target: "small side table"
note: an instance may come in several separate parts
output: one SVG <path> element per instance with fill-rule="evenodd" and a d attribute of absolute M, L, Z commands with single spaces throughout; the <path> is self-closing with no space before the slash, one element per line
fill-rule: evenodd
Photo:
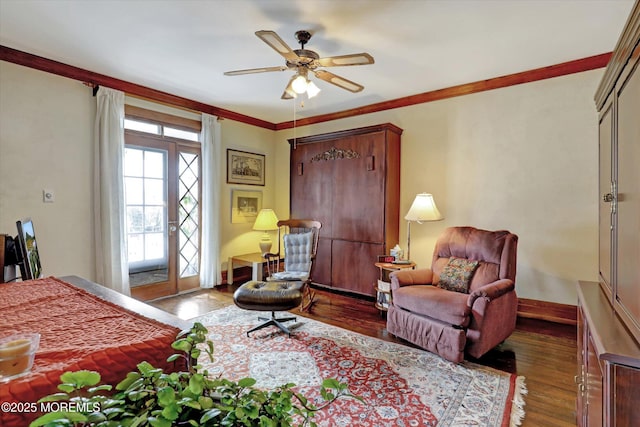
<path fill-rule="evenodd" d="M 397 264 L 380 262 L 376 262 L 375 265 L 379 269 L 380 273 L 378 281 L 374 288 L 376 292 L 376 296 L 375 307 L 380 311 L 382 316 L 387 311 L 392 299 L 390 284 L 389 274 L 394 271 L 405 269 L 415 269 L 416 263 L 412 262 L 404 264 Z"/>
<path fill-rule="evenodd" d="M 264 268 L 267 262 L 266 258 L 263 258 L 261 253 L 257 252 L 255 253 L 246 254 L 229 257 L 227 267 L 227 284 L 233 284 L 233 271 L 234 267 L 248 266 L 252 267 L 252 281 L 262 281 Z"/>

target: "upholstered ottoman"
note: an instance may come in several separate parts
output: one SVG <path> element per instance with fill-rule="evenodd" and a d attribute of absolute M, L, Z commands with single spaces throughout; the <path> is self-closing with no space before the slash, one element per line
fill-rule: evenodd
<path fill-rule="evenodd" d="M 265 322 L 247 331 L 247 337 L 252 332 L 270 326 L 276 326 L 290 337 L 290 331 L 283 323 L 289 321 L 295 321 L 296 317 L 276 318 L 275 311 L 285 311 L 298 307 L 302 301 L 303 297 L 303 290 L 304 282 L 300 281 L 291 281 L 283 282 L 271 281 L 267 282 L 263 281 L 250 281 L 240 286 L 234 293 L 234 301 L 237 306 L 243 309 L 258 311 L 271 311 L 271 318 L 258 317 Z"/>

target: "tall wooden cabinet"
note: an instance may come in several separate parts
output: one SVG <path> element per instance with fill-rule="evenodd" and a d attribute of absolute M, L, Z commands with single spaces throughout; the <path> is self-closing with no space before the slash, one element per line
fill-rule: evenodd
<path fill-rule="evenodd" d="M 307 218 L 319 220 L 323 225 L 320 235 L 318 250 L 312 280 L 318 284 L 359 294 L 372 295 L 379 272 L 374 265 L 377 255 L 386 254 L 399 240 L 400 143 L 402 130 L 391 123 L 288 140 L 291 146 L 290 209 L 292 218 Z"/>
<path fill-rule="evenodd" d="M 640 394 L 640 0 L 636 2 L 595 95 L 596 104 L 599 114 L 599 273 L 599 284 L 581 282 L 578 286 L 579 321 L 578 326 L 578 351 L 579 371 L 576 379 L 579 385 L 577 404 L 578 426 L 640 426 L 640 406 L 637 401 Z"/>

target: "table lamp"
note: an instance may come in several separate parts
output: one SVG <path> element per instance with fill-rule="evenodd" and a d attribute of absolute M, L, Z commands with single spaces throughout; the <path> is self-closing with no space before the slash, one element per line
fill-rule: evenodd
<path fill-rule="evenodd" d="M 264 231 L 263 235 L 259 243 L 261 254 L 264 254 L 270 252 L 272 245 L 272 241 L 267 231 L 273 231 L 278 229 L 278 219 L 275 213 L 272 209 L 261 209 L 253 226 L 253 230 Z"/>
<path fill-rule="evenodd" d="M 411 222 L 416 222 L 420 224 L 423 222 L 432 221 L 436 221 L 444 219 L 444 218 L 438 210 L 432 195 L 427 193 L 421 193 L 416 195 L 414 201 L 405 217 L 408 222 L 407 229 L 407 260 L 410 261 L 410 228 Z"/>

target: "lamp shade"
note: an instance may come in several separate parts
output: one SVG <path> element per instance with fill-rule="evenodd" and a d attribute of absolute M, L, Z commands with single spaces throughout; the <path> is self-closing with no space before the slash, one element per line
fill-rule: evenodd
<path fill-rule="evenodd" d="M 434 200 L 432 194 L 426 193 L 417 194 L 410 208 L 405 217 L 406 221 L 412 221 L 420 223 L 424 221 L 436 221 L 444 219 L 443 217 L 437 208 Z"/>
<path fill-rule="evenodd" d="M 272 231 L 278 229 L 277 222 L 278 224 L 278 219 L 275 213 L 272 209 L 261 209 L 259 213 L 253 226 L 253 230 L 262 231 Z"/>

